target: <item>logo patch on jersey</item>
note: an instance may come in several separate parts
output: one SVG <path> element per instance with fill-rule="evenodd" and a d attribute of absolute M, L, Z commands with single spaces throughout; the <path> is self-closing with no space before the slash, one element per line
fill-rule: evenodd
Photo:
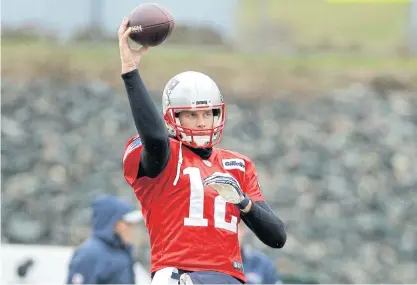
<path fill-rule="evenodd" d="M 232 159 L 224 159 L 222 160 L 223 166 L 224 169 L 229 170 L 237 169 L 241 171 L 245 172 L 245 164 L 244 160 L 236 158 Z"/>
<path fill-rule="evenodd" d="M 232 264 L 234 269 L 241 271 L 244 271 L 243 265 L 242 263 L 237 261 L 233 261 Z"/>
<path fill-rule="evenodd" d="M 138 136 L 137 138 L 132 141 L 128 146 L 125 151 L 124 157 L 123 158 L 123 162 L 129 154 L 135 149 L 141 145 L 142 145 L 141 140 Z"/>

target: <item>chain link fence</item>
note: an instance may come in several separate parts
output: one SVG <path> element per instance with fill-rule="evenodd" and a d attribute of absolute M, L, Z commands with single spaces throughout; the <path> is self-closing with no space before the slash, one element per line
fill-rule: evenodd
<path fill-rule="evenodd" d="M 417 246 L 416 209 L 417 166 L 412 159 L 417 156 L 417 96 L 408 96 L 406 91 L 377 91 L 370 86 L 360 85 L 334 92 L 331 96 L 300 104 L 279 100 L 228 100 L 227 125 L 221 147 L 244 153 L 256 163 L 264 196 L 281 218 L 285 221 L 288 233 L 288 242 L 283 250 L 269 250 L 254 237 L 250 239 L 254 246 L 261 249 L 276 261 L 281 274 L 309 276 L 323 283 L 372 283 L 377 282 L 398 283 L 412 283 L 416 278 Z M 135 201 L 134 195 L 123 179 L 120 158 L 125 141 L 135 132 L 126 98 L 102 84 L 68 84 L 41 81 L 19 86 L 3 81 L 2 118 L 2 241 L 14 243 L 69 245 L 77 245 L 87 237 L 90 231 L 90 203 L 98 193 L 113 193 Z M 138 255 L 144 263 L 148 262 L 148 243 L 146 231 L 143 227 L 137 235 L 140 245 Z M 154 97 L 159 106 L 159 94 Z"/>

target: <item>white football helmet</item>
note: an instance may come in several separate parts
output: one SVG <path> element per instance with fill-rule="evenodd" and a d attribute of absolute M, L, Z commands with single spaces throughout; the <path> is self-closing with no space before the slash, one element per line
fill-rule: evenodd
<path fill-rule="evenodd" d="M 225 122 L 225 106 L 223 98 L 217 85 L 210 77 L 200 72 L 186 71 L 175 76 L 168 82 L 164 89 L 163 94 L 162 103 L 164 118 L 167 127 L 170 134 L 176 137 L 184 144 L 196 148 L 208 148 L 220 142 Z M 214 121 L 213 127 L 208 129 L 200 130 L 188 128 L 184 128 L 181 124 L 178 117 L 179 112 L 186 110 L 209 110 L 213 109 Z"/>

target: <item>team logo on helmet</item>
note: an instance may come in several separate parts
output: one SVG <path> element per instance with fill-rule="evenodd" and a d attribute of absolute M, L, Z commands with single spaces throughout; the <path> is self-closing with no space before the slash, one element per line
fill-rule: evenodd
<path fill-rule="evenodd" d="M 168 83 L 166 91 L 166 94 L 169 96 L 174 88 L 178 85 L 179 81 L 175 78 L 174 78 Z"/>
<path fill-rule="evenodd" d="M 168 82 L 166 90 L 166 101 L 167 106 L 171 106 L 170 97 L 170 95 L 173 89 L 178 85 L 179 82 L 175 77 Z"/>

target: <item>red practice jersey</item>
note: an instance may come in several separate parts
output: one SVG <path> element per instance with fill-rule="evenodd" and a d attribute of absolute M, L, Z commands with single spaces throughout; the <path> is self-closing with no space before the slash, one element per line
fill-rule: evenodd
<path fill-rule="evenodd" d="M 228 274 L 245 281 L 237 232 L 237 228 L 240 221 L 240 210 L 232 204 L 226 202 L 215 190 L 208 186 L 203 186 L 203 180 L 215 172 L 229 173 L 239 182 L 243 192 L 247 193 L 253 202 L 263 201 L 254 164 L 246 157 L 237 153 L 222 149 L 214 148 L 211 157 L 205 161 L 175 139 L 170 139 L 171 155 L 165 169 L 156 178 L 142 177 L 137 180 L 137 176 L 142 147 L 139 136 L 135 136 L 128 141 L 125 147 L 123 158 L 123 166 L 124 176 L 127 182 L 134 190 L 135 194 L 141 205 L 145 224 L 150 234 L 151 258 L 151 273 L 166 267 L 171 267 L 191 271 L 216 271 Z"/>

